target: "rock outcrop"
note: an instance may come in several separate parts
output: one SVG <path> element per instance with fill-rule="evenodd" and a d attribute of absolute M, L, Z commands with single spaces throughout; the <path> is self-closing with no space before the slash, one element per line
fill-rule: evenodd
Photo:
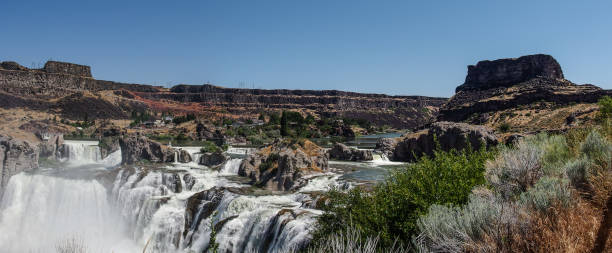
<path fill-rule="evenodd" d="M 374 151 L 379 153 L 385 156 L 386 157 L 392 157 L 394 151 L 397 144 L 397 139 L 393 138 L 380 138 L 376 143 Z"/>
<path fill-rule="evenodd" d="M 560 79 L 564 78 L 561 66 L 551 55 L 537 54 L 533 55 L 523 56 L 518 58 L 502 59 L 491 61 L 481 61 L 474 65 L 468 66 L 468 73 L 464 83 L 456 88 L 456 92 L 472 90 L 484 90 L 499 87 L 507 87 L 536 78 Z"/>
<path fill-rule="evenodd" d="M 119 139 L 119 144 L 122 151 L 122 164 L 132 164 L 141 161 L 146 160 L 150 162 L 160 163 L 167 162 L 174 162 L 174 154 L 176 150 L 165 145 L 163 145 L 155 141 L 150 140 L 146 137 L 141 135 L 126 135 Z"/>
<path fill-rule="evenodd" d="M 97 128 L 94 132 L 94 136 L 99 139 L 99 145 L 100 151 L 102 158 L 106 157 L 110 154 L 119 150 L 120 150 L 119 140 L 125 133 L 126 135 L 126 130 L 114 125 L 106 122 L 101 124 L 101 126 Z"/>
<path fill-rule="evenodd" d="M 475 149 L 481 148 L 483 144 L 488 147 L 493 146 L 498 144 L 497 137 L 492 129 L 482 126 L 466 124 L 467 123 L 445 122 L 435 122 L 430 128 L 407 136 L 398 142 L 393 153 L 392 160 L 399 161 L 405 161 L 409 162 L 414 161 L 424 155 L 432 155 L 437 146 L 436 141 L 438 142 L 441 149 L 448 152 L 450 149 L 461 150 L 469 146 Z"/>
<path fill-rule="evenodd" d="M 328 170 L 328 158 L 325 150 L 313 143 L 307 140 L 295 143 L 288 140 L 277 140 L 272 144 L 261 149 L 244 159 L 239 168 L 238 175 L 250 178 L 252 184 L 274 190 L 295 190 L 307 182 L 304 176 L 314 173 Z"/>
<path fill-rule="evenodd" d="M 188 163 L 192 161 L 193 160 L 190 154 L 187 150 L 181 149 L 175 152 L 178 152 L 177 156 L 178 162 L 183 163 Z"/>
<path fill-rule="evenodd" d="M 76 64 L 72 63 L 53 61 L 49 61 L 45 63 L 43 70 L 49 73 L 57 73 L 66 74 L 85 77 L 92 77 L 91 72 L 90 66 Z"/>
<path fill-rule="evenodd" d="M 347 161 L 369 161 L 373 159 L 372 152 L 369 150 L 361 150 L 354 148 L 349 147 L 341 143 L 337 143 L 328 151 L 329 155 L 329 158 L 338 160 Z"/>
<path fill-rule="evenodd" d="M 204 165 L 208 167 L 216 167 L 221 165 L 226 161 L 230 158 L 229 157 L 221 152 L 206 152 L 208 153 L 203 153 L 200 159 L 199 163 L 200 165 Z"/>
<path fill-rule="evenodd" d="M 5 61 L 0 63 L 0 69 L 11 70 L 17 70 L 24 71 L 29 69 L 13 61 Z"/>
<path fill-rule="evenodd" d="M 59 134 L 57 135 L 53 135 L 48 138 L 49 139 L 43 140 L 39 145 L 39 156 L 42 157 L 48 157 L 52 159 L 59 157 L 59 150 L 61 146 L 62 146 L 64 142 L 63 135 Z"/>
<path fill-rule="evenodd" d="M 612 91 L 602 89 L 592 85 L 577 85 L 563 78 L 563 74 L 560 66 L 554 58 L 548 55 L 531 55 L 513 59 L 504 59 L 492 61 L 481 61 L 475 66 L 468 67 L 468 73 L 465 83 L 457 87 L 457 93 L 452 97 L 439 110 L 438 121 L 464 121 L 468 120 L 473 123 L 481 124 L 483 118 L 487 117 L 487 113 L 494 112 L 531 104 L 540 101 L 555 103 L 557 105 L 564 105 L 580 103 L 593 103 L 605 95 L 612 95 Z"/>
<path fill-rule="evenodd" d="M 39 152 L 36 146 L 26 141 L 18 140 L 8 136 L 0 135 L 0 198 L 2 197 L 4 189 L 8 182 L 10 177 L 23 171 L 30 171 L 38 168 L 38 162 Z"/>

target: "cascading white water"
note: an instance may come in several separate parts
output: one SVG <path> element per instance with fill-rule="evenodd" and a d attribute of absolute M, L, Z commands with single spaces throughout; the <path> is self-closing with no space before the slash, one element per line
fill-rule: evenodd
<path fill-rule="evenodd" d="M 80 164 L 97 163 L 101 159 L 100 150 L 98 146 L 98 141 L 80 141 L 66 140 L 63 145 L 67 152 L 67 161 L 71 163 Z"/>
<path fill-rule="evenodd" d="M 239 170 L 240 165 L 243 159 L 234 158 L 236 159 L 231 159 L 225 162 L 225 163 L 222 168 L 221 167 L 220 173 L 227 175 L 237 175 Z"/>
<path fill-rule="evenodd" d="M 56 246 L 63 241 L 78 238 L 91 250 L 97 252 L 136 252 L 133 244 L 123 233 L 123 222 L 114 215 L 107 198 L 107 191 L 101 184 L 94 180 L 81 180 L 67 179 L 50 175 L 30 175 L 22 173 L 11 178 L 0 205 L 0 248 L 4 252 L 53 252 Z"/>
<path fill-rule="evenodd" d="M 99 159 L 99 149 L 92 144 L 69 142 L 67 148 L 76 151 L 70 153 L 68 161 L 71 165 L 70 169 L 46 170 L 37 174 L 20 174 L 11 178 L 0 206 L 0 249 L 10 252 L 51 252 L 59 241 L 75 237 L 81 238 L 90 250 L 97 252 L 141 252 L 148 241 L 146 252 L 201 252 L 208 247 L 212 223 L 220 227 L 216 234 L 220 252 L 285 252 L 289 249 L 299 248 L 309 241 L 315 217 L 321 212 L 309 208 L 304 203 L 311 199 L 309 192 L 325 191 L 338 183 L 339 175 L 331 173 L 315 176 L 298 192 L 281 195 L 251 195 L 240 193 L 240 188 L 249 186 L 232 180 L 228 175 L 236 175 L 242 159 L 229 159 L 219 171 L 212 170 L 195 162 L 183 164 L 179 163 L 160 169 L 125 168 L 117 172 L 114 183 L 107 190 L 97 179 L 96 173 L 108 173 L 105 169 L 118 165 L 121 161 L 121 152 L 117 151 L 104 159 Z M 200 222 L 187 227 L 186 213 L 189 199 L 199 193 L 216 189 L 222 192 L 213 212 L 204 206 L 211 201 L 204 201 L 195 206 Z M 186 147 L 194 161 L 200 148 Z M 82 171 L 83 178 L 74 178 L 75 171 Z M 97 151 L 97 156 L 90 154 Z"/>

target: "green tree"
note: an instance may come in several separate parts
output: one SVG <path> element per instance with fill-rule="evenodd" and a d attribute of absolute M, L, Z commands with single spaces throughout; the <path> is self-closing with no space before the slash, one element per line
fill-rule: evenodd
<path fill-rule="evenodd" d="M 288 122 L 287 113 L 284 111 L 283 110 L 280 122 L 281 127 L 280 130 L 281 136 L 288 136 Z"/>

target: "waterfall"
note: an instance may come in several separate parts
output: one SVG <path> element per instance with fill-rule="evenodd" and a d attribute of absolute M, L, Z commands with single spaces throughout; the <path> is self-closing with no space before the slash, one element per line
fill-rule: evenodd
<path fill-rule="evenodd" d="M 310 240 L 314 222 L 320 211 L 308 208 L 315 202 L 312 192 L 326 191 L 339 180 L 339 175 L 333 173 L 313 176 L 303 188 L 296 192 L 277 195 L 252 194 L 242 189 L 249 186 L 227 175 L 236 175 L 242 158 L 229 159 L 220 171 L 213 170 L 192 164 L 169 164 L 161 168 L 128 167 L 106 170 L 121 163 L 121 151 L 114 152 L 104 159 L 100 159 L 99 150 L 95 142 L 67 141 L 64 147 L 68 167 L 43 170 L 28 174 L 23 172 L 10 178 L 0 208 L 0 251 L 17 252 L 52 252 L 59 243 L 76 237 L 92 252 L 141 252 L 146 243 L 148 253 L 174 252 L 178 253 L 201 252 L 208 248 L 212 223 L 216 228 L 220 252 L 286 252 L 291 249 L 303 247 Z M 200 148 L 186 147 L 195 160 Z M 238 150 L 247 153 L 248 149 Z"/>
<path fill-rule="evenodd" d="M 100 149 L 98 145 L 98 141 L 84 141 L 66 140 L 61 148 L 62 152 L 62 156 L 59 160 L 67 163 L 71 167 L 76 167 L 86 165 L 98 165 L 104 168 L 110 168 L 121 164 L 121 149 L 110 154 L 102 160 Z"/>
<path fill-rule="evenodd" d="M 132 242 L 123 234 L 124 228 L 123 223 L 114 214 L 107 198 L 107 191 L 99 182 L 92 180 L 76 180 L 47 175 L 30 175 L 23 173 L 11 177 L 5 193 L 0 204 L 0 248 L 6 252 L 51 252 L 60 242 L 74 238 L 82 242 L 91 250 L 103 252 L 138 252 Z"/>
<path fill-rule="evenodd" d="M 84 164 L 97 163 L 101 158 L 100 150 L 97 141 L 76 141 L 68 140 L 64 142 L 63 147 L 64 152 L 63 157 L 67 162 L 75 164 Z"/>
<path fill-rule="evenodd" d="M 299 248 L 309 241 L 313 222 L 319 211 L 301 207 L 308 196 L 301 192 L 283 195 L 254 196 L 237 194 L 227 188 L 238 188 L 246 186 L 238 183 L 231 183 L 222 174 L 211 170 L 135 171 L 124 170 L 117 175 L 112 192 L 113 199 L 118 211 L 131 229 L 130 234 L 133 240 L 141 244 L 151 239 L 147 252 L 201 252 L 209 246 L 211 219 L 215 225 L 220 227 L 216 234 L 220 252 L 243 252 L 251 250 L 255 252 L 284 252 L 291 248 Z M 186 214 L 189 199 L 203 192 L 215 190 L 220 191 L 216 205 L 210 205 L 211 201 L 203 201 L 195 206 L 196 216 L 201 222 L 187 226 Z M 314 191 L 324 190 L 322 181 L 313 180 L 313 184 L 306 187 Z M 236 167 L 242 159 L 231 159 L 228 164 L 227 169 Z M 187 187 L 188 180 L 182 180 L 188 176 L 197 182 L 191 187 Z M 337 176 L 324 178 L 324 182 L 332 182 Z"/>
<path fill-rule="evenodd" d="M 227 161 L 225 163 L 222 168 L 221 167 L 220 173 L 228 175 L 237 175 L 238 173 L 239 168 L 242 161 L 242 159 L 235 158 Z"/>

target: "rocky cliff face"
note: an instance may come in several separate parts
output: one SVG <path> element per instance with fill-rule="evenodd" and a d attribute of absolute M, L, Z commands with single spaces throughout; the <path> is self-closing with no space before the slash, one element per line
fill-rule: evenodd
<path fill-rule="evenodd" d="M 26 141 L 18 140 L 8 136 L 0 135 L 0 198 L 2 197 L 4 188 L 9 181 L 10 177 L 23 171 L 33 170 L 38 168 L 38 155 L 39 153 L 37 147 Z"/>
<path fill-rule="evenodd" d="M 439 98 L 416 96 L 390 96 L 378 94 L 367 94 L 329 90 L 275 90 L 226 88 L 209 85 L 178 85 L 169 90 L 148 85 L 120 83 L 93 79 L 90 66 L 50 61 L 41 69 L 29 69 L 13 62 L 0 62 L 0 107 L 8 108 L 25 107 L 36 110 L 51 111 L 59 111 L 69 118 L 83 119 L 86 111 L 89 118 L 127 118 L 132 111 L 154 110 L 201 114 L 206 113 L 217 115 L 219 106 L 232 115 L 250 115 L 257 114 L 263 110 L 272 110 L 295 109 L 309 111 L 326 117 L 333 116 L 366 119 L 376 124 L 393 126 L 399 128 L 414 128 L 430 122 L 434 119 L 440 106 L 445 102 L 446 98 Z M 74 108 L 82 110 L 75 113 Z M 94 105 L 96 109 L 87 109 Z M 111 90 L 115 92 L 104 93 Z"/>
<path fill-rule="evenodd" d="M 497 137 L 492 129 L 482 126 L 466 124 L 467 123 L 445 122 L 435 122 L 430 128 L 407 136 L 398 142 L 393 152 L 392 159 L 398 161 L 405 161 L 409 162 L 414 161 L 424 155 L 432 155 L 436 147 L 436 140 L 442 150 L 447 151 L 452 149 L 459 150 L 463 150 L 469 146 L 474 149 L 478 149 L 485 145 L 488 147 L 496 145 L 498 142 Z"/>
<path fill-rule="evenodd" d="M 457 87 L 456 92 L 472 90 L 483 90 L 498 87 L 506 87 L 535 78 L 564 79 L 563 73 L 559 64 L 551 55 L 537 54 L 508 59 L 502 59 L 491 61 L 481 61 L 474 65 L 468 66 L 468 73 L 464 84 Z"/>
<path fill-rule="evenodd" d="M 324 150 L 308 140 L 303 141 L 303 143 L 292 143 L 286 140 L 279 140 L 274 143 L 245 158 L 239 168 L 238 175 L 251 178 L 252 184 L 274 190 L 291 190 L 296 189 L 306 183 L 304 176 L 318 172 L 322 172 L 328 169 L 328 157 Z"/>
<path fill-rule="evenodd" d="M 602 89 L 592 85 L 577 85 L 563 78 L 563 74 L 561 68 L 555 59 L 547 55 L 532 55 L 513 59 L 504 59 L 492 61 L 481 61 L 475 66 L 469 66 L 465 83 L 457 87 L 457 93 L 440 109 L 438 120 L 447 121 L 463 121 L 473 118 L 478 118 L 483 114 L 531 104 L 540 101 L 552 102 L 558 105 L 563 105 L 579 103 L 594 103 L 601 97 L 605 95 L 611 95 L 612 91 Z"/>
<path fill-rule="evenodd" d="M 367 119 L 374 123 L 390 125 L 401 128 L 412 128 L 431 121 L 437 110 L 446 100 L 445 98 L 437 98 L 417 96 L 390 96 L 379 94 L 368 94 L 330 90 L 274 90 L 226 88 L 210 85 L 179 85 L 174 87 L 168 92 L 132 92 L 137 96 L 145 99 L 158 100 L 166 100 L 195 103 L 216 107 L 227 108 L 230 113 L 239 114 L 257 113 L 262 110 L 301 109 L 311 111 L 326 116 L 335 116 Z"/>

